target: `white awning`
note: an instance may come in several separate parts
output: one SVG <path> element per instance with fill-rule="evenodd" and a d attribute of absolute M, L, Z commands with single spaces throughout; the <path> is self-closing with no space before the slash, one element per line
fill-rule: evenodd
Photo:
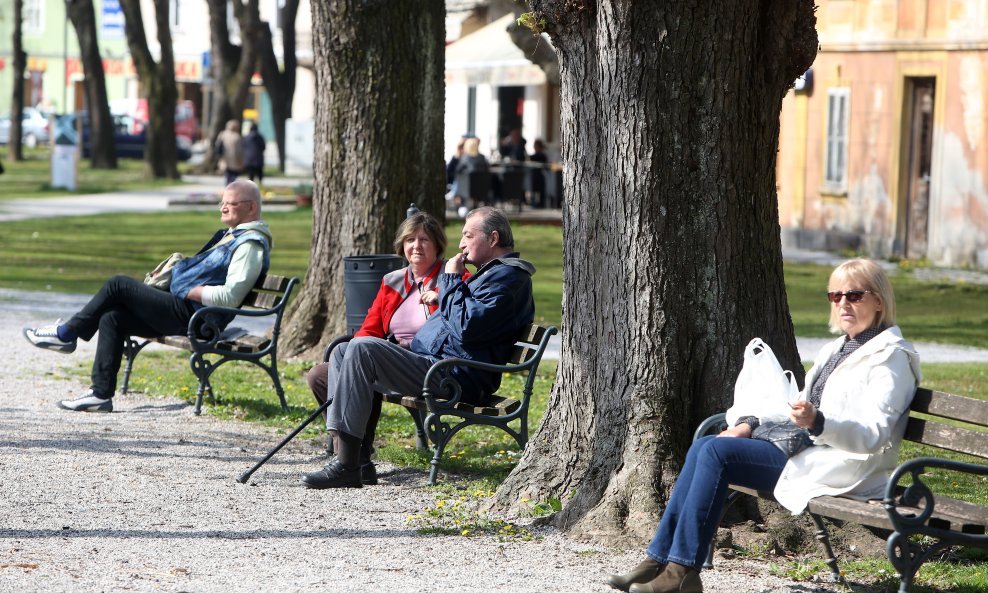
<path fill-rule="evenodd" d="M 500 19 L 448 45 L 445 51 L 445 79 L 447 84 L 457 84 L 468 85 L 489 84 L 495 86 L 517 86 L 540 85 L 546 82 L 545 74 L 540 67 L 532 63 L 514 43 L 506 30 L 515 17 L 510 13 Z"/>

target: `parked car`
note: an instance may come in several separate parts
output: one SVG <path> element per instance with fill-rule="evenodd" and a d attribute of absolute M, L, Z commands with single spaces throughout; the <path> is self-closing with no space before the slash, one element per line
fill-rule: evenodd
<path fill-rule="evenodd" d="M 27 107 L 22 110 L 22 145 L 32 148 L 49 141 L 50 135 L 50 129 L 48 117 L 40 111 L 34 108 Z M 9 115 L 0 117 L 0 144 L 5 145 L 9 143 L 10 135 L 11 119 Z"/>
<path fill-rule="evenodd" d="M 112 115 L 116 157 L 123 158 L 143 159 L 147 142 L 146 123 L 125 115 Z M 91 149 L 89 119 L 87 113 L 61 115 L 56 124 L 55 136 L 57 144 L 77 144 L 76 118 L 82 116 L 83 157 L 89 157 Z M 176 137 L 177 160 L 184 161 L 191 159 L 191 143 L 186 137 Z M 139 130 L 136 134 L 133 130 Z"/>
<path fill-rule="evenodd" d="M 147 98 L 128 98 L 110 100 L 110 109 L 112 114 L 132 117 L 134 124 L 130 131 L 134 134 L 138 134 L 142 125 L 149 120 L 149 107 Z M 194 103 L 189 100 L 181 100 L 176 103 L 175 116 L 175 131 L 177 136 L 186 137 L 191 144 L 201 139 L 201 135 Z"/>

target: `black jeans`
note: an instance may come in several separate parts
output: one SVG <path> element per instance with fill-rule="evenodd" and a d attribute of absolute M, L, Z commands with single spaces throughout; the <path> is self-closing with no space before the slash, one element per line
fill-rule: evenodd
<path fill-rule="evenodd" d="M 91 299 L 84 308 L 65 323 L 81 339 L 88 341 L 99 331 L 96 354 L 92 370 L 92 389 L 98 397 L 109 398 L 114 394 L 126 338 L 130 336 L 157 337 L 165 335 L 186 334 L 189 321 L 196 310 L 191 301 L 173 296 L 169 292 L 150 287 L 135 279 L 125 276 L 113 276 Z"/>

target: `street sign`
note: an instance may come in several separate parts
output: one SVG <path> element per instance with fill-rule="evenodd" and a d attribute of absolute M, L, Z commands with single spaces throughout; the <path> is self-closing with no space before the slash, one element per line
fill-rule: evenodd
<path fill-rule="evenodd" d="M 125 20 L 124 15 L 120 6 L 119 0 L 102 0 L 101 19 L 101 38 L 106 39 L 122 39 L 124 35 Z"/>

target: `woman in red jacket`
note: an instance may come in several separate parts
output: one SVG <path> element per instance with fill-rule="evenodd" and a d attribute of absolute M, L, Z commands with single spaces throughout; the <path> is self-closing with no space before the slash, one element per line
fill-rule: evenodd
<path fill-rule="evenodd" d="M 438 221 L 428 213 L 420 212 L 404 220 L 397 230 L 394 245 L 397 254 L 402 256 L 409 262 L 408 266 L 385 275 L 375 299 L 355 337 L 369 336 L 389 339 L 407 348 L 418 329 L 424 324 L 427 317 L 438 308 L 438 277 L 445 265 L 443 255 L 447 242 L 444 230 Z M 373 441 L 381 410 L 382 400 L 379 394 L 375 399 L 361 447 L 362 483 L 369 485 L 377 483 L 376 469 L 370 459 L 373 452 Z M 322 363 L 312 368 L 307 376 L 309 386 L 320 405 L 326 400 L 329 363 Z"/>

